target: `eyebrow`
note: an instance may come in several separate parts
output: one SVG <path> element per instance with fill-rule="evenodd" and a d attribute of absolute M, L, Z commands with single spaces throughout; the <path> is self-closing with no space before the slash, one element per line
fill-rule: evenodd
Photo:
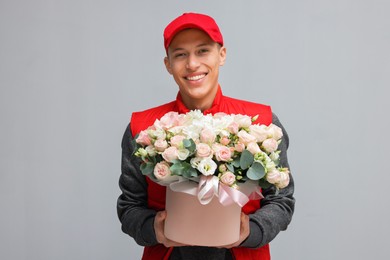
<path fill-rule="evenodd" d="M 196 48 L 208 46 L 212 46 L 213 45 L 213 41 L 212 43 L 202 43 L 196 46 Z M 172 53 L 178 51 L 182 51 L 186 49 L 184 48 L 179 47 L 174 49 L 173 48 Z"/>

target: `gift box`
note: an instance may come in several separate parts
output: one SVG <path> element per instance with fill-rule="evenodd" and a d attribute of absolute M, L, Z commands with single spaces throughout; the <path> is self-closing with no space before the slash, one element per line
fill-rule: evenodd
<path fill-rule="evenodd" d="M 166 198 L 166 206 L 167 216 L 165 222 L 165 235 L 168 239 L 188 245 L 205 246 L 215 247 L 231 244 L 239 240 L 241 207 L 236 203 L 226 206 L 222 205 L 216 196 L 206 205 L 202 205 L 199 201 L 197 197 L 183 192 L 176 192 L 167 187 Z"/>

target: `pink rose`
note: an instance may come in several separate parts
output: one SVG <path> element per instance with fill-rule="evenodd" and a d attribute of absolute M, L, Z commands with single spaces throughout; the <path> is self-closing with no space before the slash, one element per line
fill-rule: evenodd
<path fill-rule="evenodd" d="M 279 183 L 281 179 L 281 174 L 277 169 L 273 169 L 273 170 L 267 173 L 266 178 L 269 183 L 274 184 Z"/>
<path fill-rule="evenodd" d="M 276 184 L 277 187 L 281 189 L 287 187 L 289 183 L 290 180 L 289 173 L 288 171 L 281 171 L 280 174 L 281 174 L 281 178 L 279 182 L 279 183 Z"/>
<path fill-rule="evenodd" d="M 239 129 L 239 126 L 237 122 L 232 122 L 227 128 L 228 131 L 233 134 L 237 134 Z"/>
<path fill-rule="evenodd" d="M 137 143 L 143 146 L 147 146 L 151 144 L 151 141 L 149 136 L 146 131 L 141 131 L 138 136 L 136 140 Z"/>
<path fill-rule="evenodd" d="M 249 128 L 249 133 L 256 138 L 256 142 L 263 142 L 266 138 L 267 140 L 268 135 L 268 131 L 267 126 L 263 125 L 251 125 Z"/>
<path fill-rule="evenodd" d="M 158 180 L 167 182 L 175 178 L 172 178 L 171 174 L 170 167 L 168 163 L 163 161 L 156 164 L 154 168 L 154 175 Z"/>
<path fill-rule="evenodd" d="M 220 142 L 221 144 L 226 146 L 227 145 L 230 143 L 230 139 L 226 136 L 222 136 L 224 137 L 220 138 Z"/>
<path fill-rule="evenodd" d="M 200 134 L 200 138 L 201 142 L 210 144 L 214 142 L 216 138 L 216 135 L 213 130 L 208 128 L 204 128 L 201 132 Z"/>
<path fill-rule="evenodd" d="M 259 146 L 256 142 L 252 142 L 247 145 L 247 150 L 253 154 L 253 155 L 257 153 L 261 152 L 261 150 Z"/>
<path fill-rule="evenodd" d="M 204 143 L 198 143 L 200 144 L 196 144 L 196 155 L 203 158 L 208 157 L 212 155 L 212 151 L 209 145 Z"/>
<path fill-rule="evenodd" d="M 168 147 L 168 144 L 166 140 L 162 139 L 159 139 L 155 141 L 154 146 L 157 151 L 162 152 Z"/>
<path fill-rule="evenodd" d="M 184 136 L 180 135 L 176 135 L 174 136 L 170 139 L 170 141 L 171 145 L 176 147 L 178 148 L 182 145 L 182 141 L 186 138 Z"/>
<path fill-rule="evenodd" d="M 226 161 L 224 162 L 230 161 L 232 155 L 231 151 L 228 147 L 216 144 L 212 146 L 214 147 L 213 148 L 217 161 Z"/>
<path fill-rule="evenodd" d="M 235 144 L 235 148 L 234 146 L 235 151 L 240 152 L 241 152 L 245 149 L 245 145 L 243 143 L 237 142 L 239 143 Z"/>
<path fill-rule="evenodd" d="M 224 173 L 223 173 L 221 177 L 220 178 L 221 182 L 229 186 L 233 185 L 236 180 L 235 176 L 232 172 L 228 171 Z"/>
<path fill-rule="evenodd" d="M 244 130 L 240 130 L 242 131 L 239 131 L 237 135 L 239 138 L 239 140 L 240 142 L 245 144 L 246 145 L 251 142 L 255 142 L 256 140 L 256 138 Z"/>
<path fill-rule="evenodd" d="M 170 162 L 174 161 L 172 160 L 177 160 L 178 158 L 178 151 L 176 147 L 172 146 L 166 149 L 165 150 L 162 154 L 162 158 L 163 157 L 165 161 Z"/>
<path fill-rule="evenodd" d="M 266 152 L 271 153 L 277 150 L 278 146 L 278 142 L 274 139 L 273 138 L 269 138 L 269 139 L 264 140 L 262 144 L 262 146 Z"/>
<path fill-rule="evenodd" d="M 176 112 L 168 112 L 159 120 L 160 122 L 160 126 L 164 129 L 168 129 L 174 126 L 177 126 L 178 124 L 179 118 L 179 114 Z"/>

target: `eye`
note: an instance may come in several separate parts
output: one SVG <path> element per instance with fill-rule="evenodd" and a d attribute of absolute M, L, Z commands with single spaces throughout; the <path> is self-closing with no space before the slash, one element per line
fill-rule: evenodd
<path fill-rule="evenodd" d="M 205 48 L 201 49 L 197 52 L 200 54 L 205 54 L 209 52 L 209 49 Z"/>
<path fill-rule="evenodd" d="M 178 58 L 185 57 L 186 54 L 184 53 L 178 52 L 174 54 L 174 58 Z"/>

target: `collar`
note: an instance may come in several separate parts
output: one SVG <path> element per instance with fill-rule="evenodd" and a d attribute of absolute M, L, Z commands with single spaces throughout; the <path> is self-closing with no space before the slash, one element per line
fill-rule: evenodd
<path fill-rule="evenodd" d="M 214 99 L 211 107 L 203 112 L 203 114 L 214 114 L 218 112 L 220 112 L 220 107 L 223 96 L 222 91 L 220 85 L 218 85 L 218 87 L 216 95 Z M 176 103 L 175 110 L 179 113 L 186 113 L 190 111 L 185 105 L 180 94 L 180 92 L 178 92 L 176 99 Z"/>

